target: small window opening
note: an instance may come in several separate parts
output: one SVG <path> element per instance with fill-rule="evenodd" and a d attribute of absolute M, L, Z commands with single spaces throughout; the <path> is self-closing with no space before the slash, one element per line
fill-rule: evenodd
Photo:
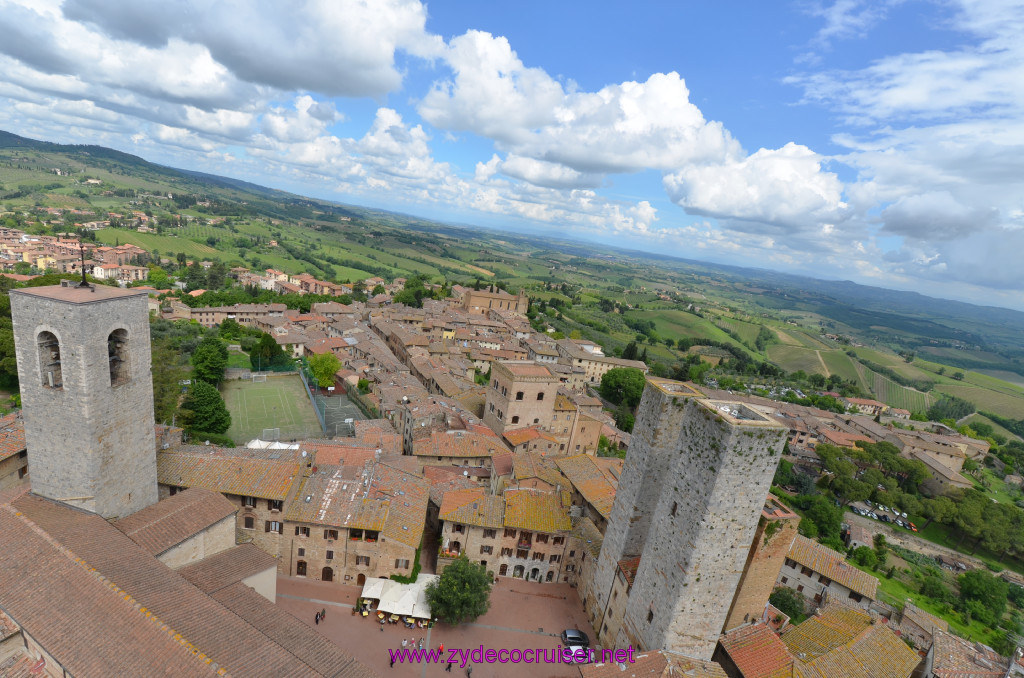
<path fill-rule="evenodd" d="M 60 348 L 58 338 L 50 331 L 42 331 L 37 338 L 37 345 L 42 381 L 42 385 L 47 388 L 63 390 L 63 383 Z"/>
<path fill-rule="evenodd" d="M 108 338 L 108 355 L 111 387 L 126 383 L 129 377 L 128 372 L 127 351 L 128 335 L 126 330 L 122 329 L 112 331 Z"/>

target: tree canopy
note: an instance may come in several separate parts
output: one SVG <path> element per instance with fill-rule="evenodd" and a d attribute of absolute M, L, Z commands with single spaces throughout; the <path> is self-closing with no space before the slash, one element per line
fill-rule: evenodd
<path fill-rule="evenodd" d="M 602 377 L 600 388 L 601 395 L 614 404 L 624 404 L 630 408 L 634 408 L 639 404 L 645 385 L 645 376 L 641 369 L 633 368 L 614 368 L 607 371 Z"/>
<path fill-rule="evenodd" d="M 228 363 L 228 352 L 223 342 L 215 336 L 206 336 L 192 354 L 191 361 L 193 368 L 193 378 L 213 384 L 217 384 L 222 380 Z"/>
<path fill-rule="evenodd" d="M 183 409 L 187 411 L 185 422 L 190 431 L 220 434 L 225 433 L 231 426 L 231 417 L 219 392 L 216 387 L 203 381 L 193 381 L 188 394 L 183 403 Z"/>
<path fill-rule="evenodd" d="M 314 355 L 308 360 L 309 366 L 318 385 L 323 388 L 333 386 L 335 382 L 335 376 L 337 372 L 341 367 L 341 362 L 334 353 L 328 351 L 324 353 Z"/>
<path fill-rule="evenodd" d="M 463 554 L 444 569 L 439 580 L 428 585 L 425 592 L 433 615 L 446 623 L 454 625 L 473 621 L 488 610 L 491 585 L 490 579 L 484 565 L 469 561 Z"/>

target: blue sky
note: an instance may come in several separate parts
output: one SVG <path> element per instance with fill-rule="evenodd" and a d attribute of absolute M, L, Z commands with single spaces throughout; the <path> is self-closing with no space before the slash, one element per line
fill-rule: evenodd
<path fill-rule="evenodd" d="M 137 0 L 119 5 L 102 0 L 0 0 L 0 128 L 39 139 L 109 145 L 161 163 L 238 177 L 299 193 L 492 228 L 546 233 L 697 259 L 837 278 L 987 304 L 1024 308 L 1018 252 L 1024 248 L 1024 8 L 1021 0 L 844 0 L 761 3 L 652 2 L 644 3 L 433 3 L 399 0 L 276 3 L 269 0 Z"/>

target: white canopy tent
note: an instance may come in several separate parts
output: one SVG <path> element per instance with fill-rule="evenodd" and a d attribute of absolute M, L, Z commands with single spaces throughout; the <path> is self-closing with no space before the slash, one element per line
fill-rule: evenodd
<path fill-rule="evenodd" d="M 365 582 L 361 596 L 365 598 L 378 600 L 377 611 L 401 616 L 427 619 L 431 619 L 431 610 L 427 603 L 425 590 L 428 584 L 439 579 L 439 575 L 420 574 L 414 584 L 403 584 L 387 579 L 370 579 Z"/>

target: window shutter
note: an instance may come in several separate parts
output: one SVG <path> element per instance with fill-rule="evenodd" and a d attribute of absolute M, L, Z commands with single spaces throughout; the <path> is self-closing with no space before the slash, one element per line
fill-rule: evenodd
<path fill-rule="evenodd" d="M 265 521 L 265 532 L 270 532 L 271 525 L 270 521 Z"/>

